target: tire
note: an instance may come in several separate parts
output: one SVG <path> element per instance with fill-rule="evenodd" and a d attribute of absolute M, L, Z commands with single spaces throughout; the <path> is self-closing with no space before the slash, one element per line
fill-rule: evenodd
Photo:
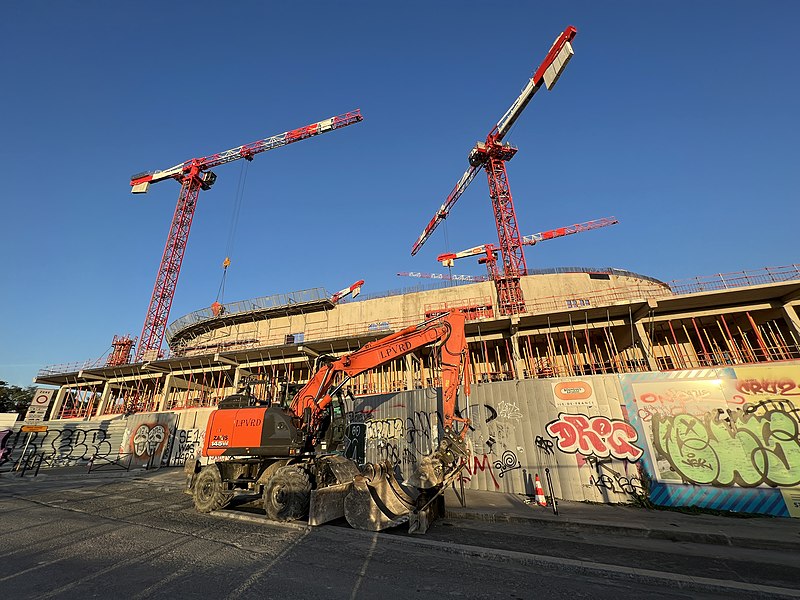
<path fill-rule="evenodd" d="M 267 517 L 275 521 L 288 521 L 300 519 L 307 515 L 309 509 L 311 485 L 308 475 L 303 469 L 297 466 L 285 466 L 276 470 L 265 485 L 263 493 L 263 502 Z"/>
<path fill-rule="evenodd" d="M 208 513 L 223 508 L 230 501 L 232 494 L 223 488 L 222 480 L 219 469 L 216 465 L 209 465 L 202 468 L 195 481 L 193 491 L 193 499 L 196 510 L 203 513 Z"/>

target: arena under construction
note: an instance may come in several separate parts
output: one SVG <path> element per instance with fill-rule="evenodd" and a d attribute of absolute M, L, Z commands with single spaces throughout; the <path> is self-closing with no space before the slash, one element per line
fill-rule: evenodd
<path fill-rule="evenodd" d="M 137 412 L 163 411 L 215 406 L 220 399 L 235 392 L 243 375 L 261 379 L 255 394 L 272 397 L 282 382 L 299 383 L 308 379 L 315 355 L 343 354 L 397 330 L 451 310 L 466 312 L 472 383 L 545 378 L 563 378 L 764 363 L 800 359 L 800 319 L 795 308 L 800 302 L 800 265 L 782 267 L 707 277 L 667 285 L 653 278 L 617 269 L 564 268 L 524 276 L 521 281 L 527 302 L 525 312 L 502 317 L 491 282 L 450 285 L 444 282 L 434 289 L 402 291 L 334 303 L 329 293 L 319 288 L 225 304 L 220 312 L 208 308 L 177 318 L 166 331 L 171 350 L 167 358 L 129 364 L 107 365 L 112 356 L 87 363 L 48 366 L 39 372 L 35 383 L 58 386 L 52 413 L 54 419 L 83 419 Z M 351 390 L 358 396 L 437 386 L 436 368 L 425 351 L 393 362 L 351 381 Z"/>
<path fill-rule="evenodd" d="M 136 353 L 131 337 L 115 338 L 111 354 L 101 360 L 42 368 L 35 382 L 57 388 L 43 393 L 36 426 L 0 432 L 0 451 L 12 436 L 11 461 L 20 467 L 85 463 L 119 467 L 193 464 L 212 444 L 228 448 L 228 439 L 208 424 L 229 409 L 243 410 L 244 401 L 285 408 L 288 394 L 310 380 L 335 361 L 405 328 L 457 312 L 466 318 L 459 354 L 463 387 L 453 416 L 453 386 L 433 347 L 407 347 L 380 357 L 367 368 L 335 383 L 347 392 L 338 402 L 342 436 L 335 457 L 362 466 L 379 463 L 409 475 L 454 434 L 447 424 L 458 423 L 465 450 L 447 461 L 461 484 L 470 488 L 533 495 L 535 482 L 546 474 L 550 499 L 688 506 L 800 518 L 800 314 L 800 264 L 670 282 L 616 268 L 565 267 L 538 271 L 527 268 L 523 246 L 617 222 L 610 218 L 527 236 L 520 235 L 505 165 L 518 150 L 503 139 L 539 88 L 552 89 L 571 57 L 575 27 L 563 31 L 516 100 L 487 136 L 469 152 L 469 166 L 412 246 L 414 256 L 481 170 L 486 172 L 498 241 L 437 257 L 447 268 L 460 258 L 475 257 L 489 269 L 485 281 L 450 281 L 355 299 L 363 280 L 335 294 L 316 288 L 224 304 L 220 302 L 167 322 L 198 193 L 214 184 L 213 167 L 362 121 L 357 110 L 233 149 L 131 178 L 132 191 L 144 192 L 151 183 L 175 178 L 182 188 Z M 332 396 L 318 389 L 308 402 L 321 412 Z M 254 441 L 230 447 L 251 456 Z M 262 440 L 282 435 L 268 429 L 265 416 Z M 315 422 L 292 413 L 299 424 Z M 243 418 L 241 428 L 257 425 Z"/>

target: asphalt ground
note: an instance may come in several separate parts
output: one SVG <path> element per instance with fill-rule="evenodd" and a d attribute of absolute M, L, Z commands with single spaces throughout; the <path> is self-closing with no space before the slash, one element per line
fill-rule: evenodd
<path fill-rule="evenodd" d="M 475 559 L 489 559 L 587 577 L 661 585 L 668 589 L 742 597 L 800 597 L 800 578 L 797 567 L 800 562 L 800 522 L 789 519 L 698 514 L 560 501 L 558 516 L 548 507 L 539 507 L 520 495 L 466 490 L 464 507 L 450 489 L 446 495 L 447 514 L 423 536 L 409 536 L 401 527 L 382 533 L 399 543 Z M 182 490 L 185 479 L 181 469 L 170 469 L 87 473 L 85 468 L 43 470 L 36 478 L 8 473 L 0 473 L 0 490 L 24 497 L 26 487 L 37 488 L 49 483 L 77 488 L 107 480 L 131 478 L 162 490 Z M 219 518 L 265 523 L 266 519 L 257 501 L 214 513 Z M 346 522 L 331 523 L 330 528 L 343 538 L 367 534 L 347 529 Z M 290 528 L 309 529 L 306 524 L 286 524 Z"/>

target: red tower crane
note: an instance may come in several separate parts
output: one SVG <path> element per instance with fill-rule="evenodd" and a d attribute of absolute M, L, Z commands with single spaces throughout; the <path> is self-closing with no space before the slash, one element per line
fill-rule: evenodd
<path fill-rule="evenodd" d="M 217 176 L 209 169 L 243 158 L 249 161 L 257 154 L 359 122 L 363 119 L 359 109 L 344 114 L 219 153 L 186 161 L 165 170 L 141 173 L 133 176 L 130 183 L 133 193 L 146 193 L 150 184 L 169 179 L 174 179 L 181 183 L 181 189 L 140 338 L 135 357 L 136 362 L 157 357 L 161 347 L 198 197 L 200 190 L 209 190 Z"/>
<path fill-rule="evenodd" d="M 617 224 L 619 221 L 613 217 L 605 217 L 603 218 L 549 230 L 522 237 L 520 245 L 534 245 L 540 242 L 559 238 L 578 233 L 592 230 Z M 486 264 L 490 277 L 495 281 L 499 276 L 497 265 L 497 254 L 499 250 L 494 244 L 484 244 L 456 253 L 445 253 L 438 256 L 436 260 L 446 267 L 452 267 L 455 259 L 482 255 L 478 263 Z"/>
<path fill-rule="evenodd" d="M 436 279 L 451 281 L 482 282 L 497 278 L 496 262 L 498 249 L 494 244 L 484 244 L 456 253 L 447 253 L 439 255 L 436 259 L 446 267 L 453 267 L 455 259 L 483 255 L 478 262 L 482 264 L 486 264 L 489 271 L 489 276 L 443 274 L 416 272 L 398 272 L 398 276 Z M 522 245 L 534 245 L 541 242 L 617 224 L 619 221 L 612 216 L 549 230 L 522 237 Z"/>
<path fill-rule="evenodd" d="M 548 90 L 552 89 L 574 53 L 570 42 L 578 32 L 575 27 L 569 26 L 558 36 L 544 60 L 536 70 L 519 96 L 487 136 L 486 142 L 478 142 L 469 155 L 470 166 L 461 178 L 413 246 L 411 254 L 415 255 L 441 221 L 445 219 L 454 205 L 481 168 L 486 170 L 498 235 L 498 246 L 502 255 L 503 267 L 502 274 L 498 271 L 495 277 L 499 306 L 502 314 L 515 314 L 524 311 L 524 300 L 520 285 L 520 277 L 527 269 L 505 166 L 505 162 L 513 157 L 517 149 L 502 141 L 536 92 L 544 85 Z"/>

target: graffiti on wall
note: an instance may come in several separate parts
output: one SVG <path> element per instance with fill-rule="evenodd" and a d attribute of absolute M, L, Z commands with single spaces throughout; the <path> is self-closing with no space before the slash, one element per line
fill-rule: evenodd
<path fill-rule="evenodd" d="M 7 462 L 13 449 L 6 444 L 10 438 L 12 433 L 11 429 L 0 430 L 0 466 Z"/>
<path fill-rule="evenodd" d="M 67 466 L 88 461 L 93 457 L 106 458 L 112 454 L 112 444 L 111 435 L 104 426 L 96 428 L 76 428 L 50 429 L 45 432 L 23 433 L 19 431 L 13 436 L 9 436 L 6 441 L 5 448 L 8 452 L 5 460 L 19 460 L 24 448 L 27 456 L 38 454 L 42 456 L 44 466 L 52 467 L 61 466 Z"/>
<path fill-rule="evenodd" d="M 610 458 L 584 457 L 585 463 L 589 465 L 596 473 L 590 477 L 590 484 L 596 487 L 598 490 L 626 494 L 638 500 L 640 504 L 644 503 L 646 492 L 642 480 L 637 471 L 637 475 L 631 475 L 627 474 L 628 463 L 625 463 L 625 473 L 624 473 L 612 467 Z"/>
<path fill-rule="evenodd" d="M 667 417 L 655 416 L 652 422 L 653 442 L 658 456 L 669 463 L 670 468 L 683 482 L 721 486 L 755 487 L 764 484 L 771 486 L 794 486 L 800 484 L 800 442 L 798 422 L 798 409 L 787 403 L 787 407 L 772 408 L 764 406 L 754 411 L 718 411 L 707 413 L 701 417 L 685 414 Z"/>
<path fill-rule="evenodd" d="M 534 442 L 537 449 L 545 454 L 550 456 L 554 455 L 554 445 L 553 441 L 546 439 L 540 435 L 536 435 Z"/>
<path fill-rule="evenodd" d="M 487 454 L 483 454 L 479 457 L 478 455 L 470 455 L 461 458 L 462 467 L 459 474 L 459 479 L 466 487 L 470 482 L 478 473 L 487 473 L 493 484 L 495 490 L 500 489 L 500 485 L 496 478 L 492 468 L 492 462 Z"/>
<path fill-rule="evenodd" d="M 634 407 L 653 457 L 653 477 L 662 482 L 677 482 L 725 487 L 792 486 L 800 484 L 800 388 L 795 377 L 797 369 L 789 367 L 747 367 L 717 370 L 702 377 L 677 380 L 661 376 L 652 380 L 632 383 Z"/>
<path fill-rule="evenodd" d="M 513 470 L 520 469 L 522 465 L 520 463 L 515 453 L 510 450 L 505 450 L 500 459 L 494 462 L 494 468 L 498 470 L 498 477 L 503 478 L 506 473 Z"/>
<path fill-rule="evenodd" d="M 602 416 L 588 417 L 588 415 L 559 413 L 558 418 L 546 425 L 547 433 L 556 440 L 556 447 L 563 452 L 571 454 L 579 453 L 584 456 L 608 457 L 634 462 L 641 457 L 643 450 L 636 445 L 638 434 L 634 427 L 626 421 Z"/>
<path fill-rule="evenodd" d="M 130 467 L 144 467 L 160 464 L 172 430 L 177 419 L 177 415 L 169 413 L 153 413 L 149 414 L 137 414 L 129 417 L 119 450 L 121 454 L 130 454 L 131 458 Z"/>
<path fill-rule="evenodd" d="M 170 442 L 170 448 L 168 456 L 165 463 L 168 466 L 182 466 L 189 460 L 200 456 L 205 433 L 205 429 L 190 428 L 192 429 L 178 429 L 174 432 Z"/>
<path fill-rule="evenodd" d="M 786 490 L 800 485 L 800 371 L 797 364 L 768 365 L 633 375 L 622 378 L 628 412 L 642 439 L 646 450 L 645 468 L 651 480 L 650 499 L 656 504 L 697 506 L 716 509 L 729 509 L 733 506 L 742 511 L 786 516 L 791 511 L 781 497 Z"/>
<path fill-rule="evenodd" d="M 344 439 L 344 456 L 360 466 L 365 464 L 366 437 L 367 425 L 362 422 L 350 423 L 347 425 Z"/>

